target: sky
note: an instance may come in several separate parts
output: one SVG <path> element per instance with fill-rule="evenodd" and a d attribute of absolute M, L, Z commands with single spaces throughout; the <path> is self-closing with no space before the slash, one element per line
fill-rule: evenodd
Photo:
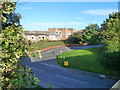
<path fill-rule="evenodd" d="M 79 30 L 84 29 L 87 25 L 92 24 L 97 24 L 100 26 L 107 17 L 108 19 L 109 13 L 111 13 L 117 11 L 118 11 L 118 3 L 116 2 L 27 2 L 21 3 L 21 2 L 17 4 L 16 13 L 20 13 L 22 15 L 21 24 L 24 28 L 24 30 L 33 31 L 47 31 L 49 27 L 50 28 L 73 28 L 77 30 Z"/>

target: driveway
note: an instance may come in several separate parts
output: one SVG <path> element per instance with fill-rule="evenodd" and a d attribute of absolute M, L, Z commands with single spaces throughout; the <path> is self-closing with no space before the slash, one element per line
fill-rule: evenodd
<path fill-rule="evenodd" d="M 102 79 L 97 77 L 86 75 L 74 72 L 70 69 L 65 68 L 57 64 L 55 60 L 56 56 L 60 54 L 60 50 L 61 52 L 65 52 L 67 51 L 81 49 L 85 48 L 100 47 L 104 45 L 93 45 L 91 46 L 74 47 L 64 47 L 53 49 L 49 51 L 42 52 L 43 59 L 39 59 L 38 57 L 33 61 L 29 60 L 28 58 L 24 58 L 23 63 L 24 64 L 28 65 L 28 67 L 32 68 L 34 73 L 38 78 L 40 80 L 39 85 L 44 87 L 47 88 L 51 87 L 54 88 L 105 88 L 109 89 L 116 81 L 116 80 L 107 79 L 106 77 L 106 79 Z"/>

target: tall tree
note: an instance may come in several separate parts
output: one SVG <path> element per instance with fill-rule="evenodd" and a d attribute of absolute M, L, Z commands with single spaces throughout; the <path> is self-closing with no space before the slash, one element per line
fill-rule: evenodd
<path fill-rule="evenodd" d="M 87 26 L 86 25 L 85 30 L 98 30 L 99 28 L 100 27 L 96 24 L 91 24 Z"/>
<path fill-rule="evenodd" d="M 70 36 L 68 40 L 72 43 L 77 44 L 81 43 L 82 41 L 82 35 L 78 33 L 74 33 L 72 36 Z"/>
<path fill-rule="evenodd" d="M 85 28 L 85 33 L 84 31 L 82 36 L 83 38 L 83 42 L 93 44 L 100 43 L 100 36 L 98 32 L 99 26 L 96 24 L 91 24 L 86 27 Z"/>
<path fill-rule="evenodd" d="M 103 32 L 103 41 L 107 46 L 107 48 L 106 48 L 108 52 L 112 52 L 119 51 L 120 50 L 119 47 L 120 46 L 119 43 L 120 38 L 119 40 L 120 34 L 120 12 L 117 12 L 109 15 L 109 19 L 106 20 L 105 28 L 106 26 L 106 28 Z"/>
<path fill-rule="evenodd" d="M 120 56 L 120 12 L 116 12 L 114 13 L 113 13 L 109 15 L 109 19 L 107 19 L 105 26 L 106 28 L 103 32 L 103 43 L 107 44 L 106 45 L 105 52 L 104 56 L 102 60 L 104 64 L 113 68 L 114 66 L 114 68 L 118 68 L 119 70 L 120 64 L 120 58 L 119 60 Z"/>
<path fill-rule="evenodd" d="M 10 2 L 10 0 L 7 2 L 3 2 L 1 3 L 2 7 L 2 16 L 1 14 L 2 20 L 2 49 L 2 64 L 1 62 L 2 70 L 2 87 L 5 88 L 32 88 L 37 87 L 38 80 L 33 74 L 30 68 L 26 68 L 26 66 L 22 65 L 22 64 L 20 59 L 25 56 L 29 54 L 29 44 L 27 40 L 22 36 L 23 30 L 22 26 L 20 25 L 19 18 L 20 18 L 19 15 L 15 14 L 14 10 L 16 9 L 16 3 L 11 0 Z"/>

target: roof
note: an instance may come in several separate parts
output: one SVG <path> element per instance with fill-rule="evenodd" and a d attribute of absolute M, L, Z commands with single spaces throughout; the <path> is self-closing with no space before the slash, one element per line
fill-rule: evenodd
<path fill-rule="evenodd" d="M 48 30 L 51 29 L 55 30 L 54 29 L 62 30 L 66 29 L 67 30 L 76 30 L 72 28 L 48 28 Z"/>
<path fill-rule="evenodd" d="M 24 31 L 24 34 L 27 35 L 37 35 L 35 36 L 40 35 L 52 35 L 54 34 L 48 31 Z"/>

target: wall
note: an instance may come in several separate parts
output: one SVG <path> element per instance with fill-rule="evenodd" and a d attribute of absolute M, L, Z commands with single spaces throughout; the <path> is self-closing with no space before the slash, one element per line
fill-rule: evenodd
<path fill-rule="evenodd" d="M 49 40 L 57 40 L 55 35 L 49 35 Z"/>
<path fill-rule="evenodd" d="M 31 41 L 39 41 L 39 40 L 43 40 L 43 38 L 42 37 L 44 37 L 44 39 L 49 39 L 49 40 L 66 40 L 67 38 L 69 38 L 70 35 L 72 35 L 74 32 L 78 32 L 72 28 L 48 28 L 48 31 L 43 32 L 44 33 L 44 35 L 39 35 L 40 32 L 42 32 L 42 31 L 35 31 L 34 34 L 30 35 L 29 34 L 24 35 L 24 36 L 28 37 L 29 40 L 31 40 Z M 45 35 L 45 33 L 52 33 L 53 35 L 49 35 L 49 34 L 48 35 Z M 28 31 L 29 32 L 29 31 Z M 35 34 L 35 35 L 34 35 Z"/>
<path fill-rule="evenodd" d="M 48 31 L 53 33 L 57 35 L 57 40 L 65 40 L 71 35 L 75 32 L 77 32 L 77 31 L 71 28 L 70 29 L 68 28 L 49 28 Z"/>

